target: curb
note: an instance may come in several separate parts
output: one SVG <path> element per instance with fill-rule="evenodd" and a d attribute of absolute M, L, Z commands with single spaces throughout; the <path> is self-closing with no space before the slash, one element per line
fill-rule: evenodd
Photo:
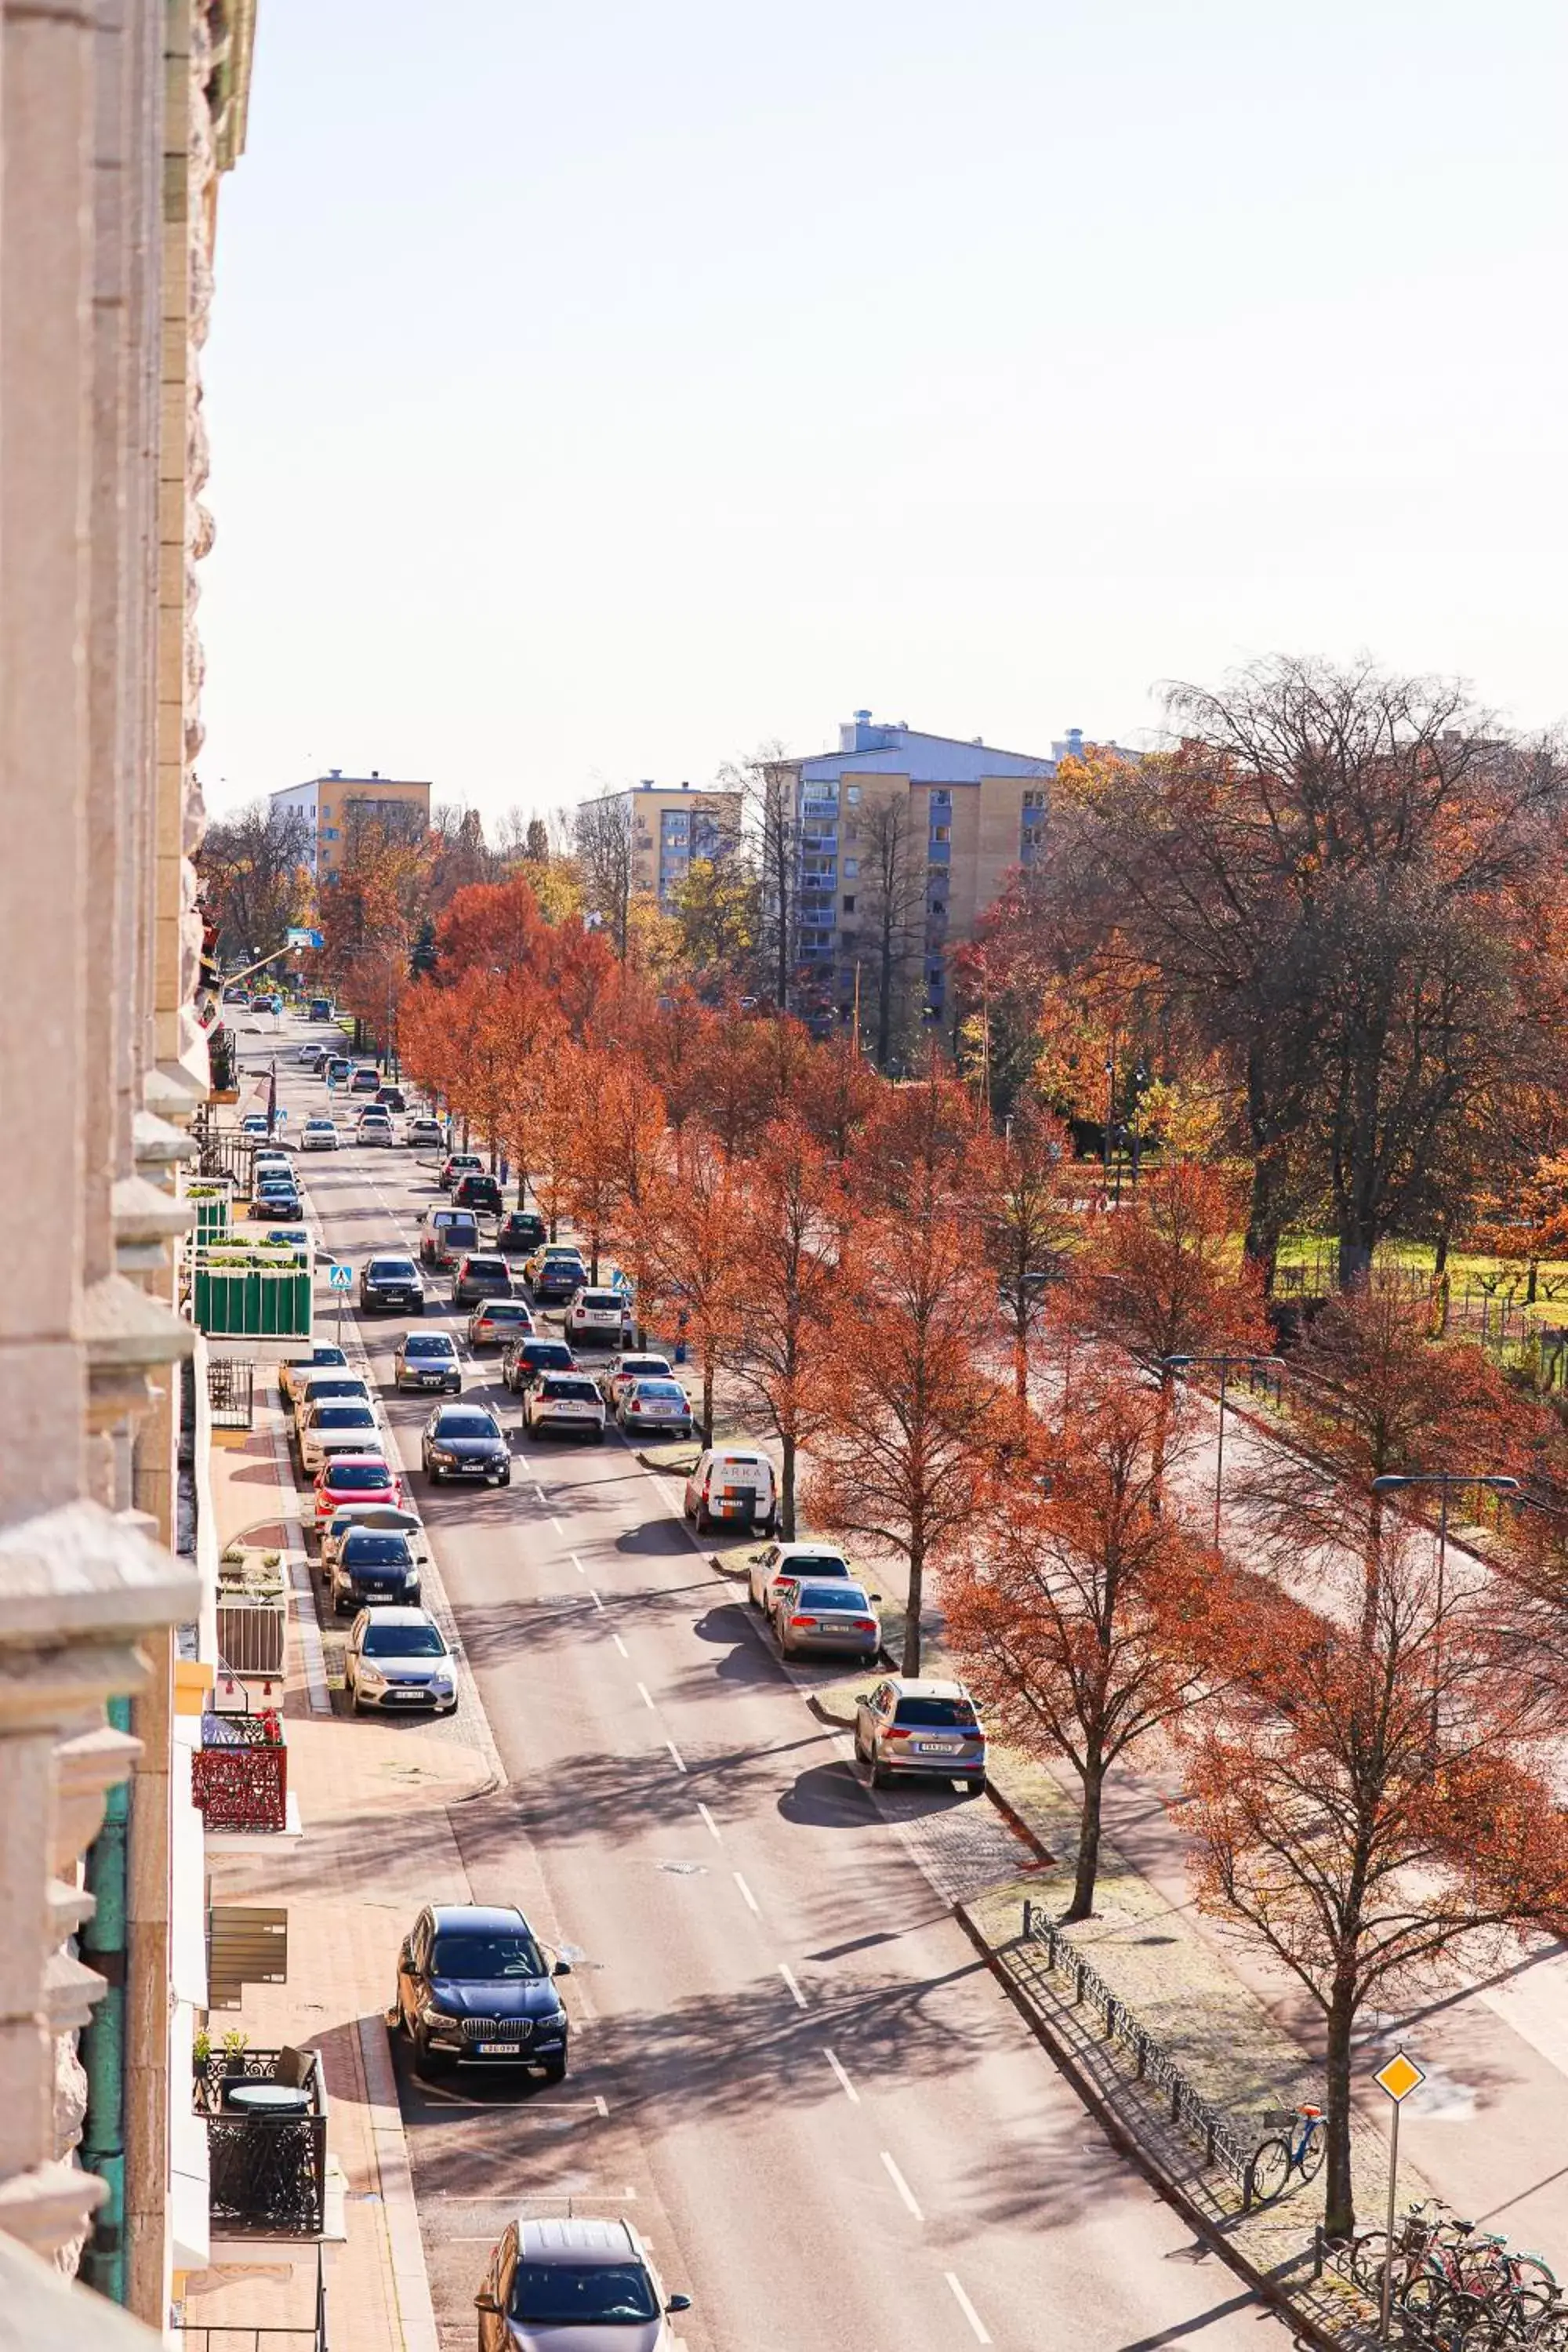
<path fill-rule="evenodd" d="M 395 2074 L 383 2018 L 374 2015 L 358 2020 L 358 2036 L 365 2078 L 371 2137 L 381 2189 L 394 2291 L 403 2352 L 439 2352 L 439 2339 L 423 2247 Z"/>
<path fill-rule="evenodd" d="M 1116 2116 L 1065 2045 L 1053 2033 L 1044 2014 L 1031 2002 L 983 1936 L 961 1900 L 952 1905 L 952 1916 L 1029 2030 L 1115 2147 L 1183 2220 L 1268 2307 L 1283 2317 L 1295 2332 L 1298 2342 L 1314 2347 L 1314 2352 L 1344 2352 L 1343 2342 L 1302 2311 L 1272 2277 L 1258 2269 L 1179 2187 L 1166 2178 Z"/>

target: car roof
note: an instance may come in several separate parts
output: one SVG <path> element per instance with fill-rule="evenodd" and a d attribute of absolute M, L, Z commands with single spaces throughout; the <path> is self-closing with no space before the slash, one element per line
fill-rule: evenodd
<path fill-rule="evenodd" d="M 500 1906 L 438 1904 L 431 1906 L 431 1916 L 437 1932 L 471 1931 L 476 1933 L 511 1932 L 527 1928 L 527 1920 L 519 1907 Z"/>
<path fill-rule="evenodd" d="M 642 2260 L 642 2247 L 629 2222 L 582 2216 L 532 2217 L 520 2214 L 518 2221 L 520 2255 L 522 2260 L 542 2265 L 557 2263 L 619 2263 L 629 2258 Z"/>
<path fill-rule="evenodd" d="M 374 1466 L 387 1471 L 391 1466 L 384 1454 L 366 1452 L 360 1454 L 336 1455 L 323 1467 L 323 1477 L 331 1472 L 353 1471 Z"/>
<path fill-rule="evenodd" d="M 891 1675 L 885 1678 L 900 1696 L 907 1696 L 939 1699 L 967 1700 L 971 1696 L 962 1683 L 948 1679 Z"/>
<path fill-rule="evenodd" d="M 433 1618 L 422 1608 L 412 1605 L 392 1605 L 381 1607 L 370 1613 L 374 1624 L 406 1627 L 428 1627 L 440 1633 Z"/>
<path fill-rule="evenodd" d="M 374 1526 L 379 1522 L 379 1531 L 414 1532 L 422 1530 L 422 1523 L 416 1514 L 381 1499 L 375 1502 L 342 1505 L 335 1513 L 331 1525 L 335 1528 L 341 1521 L 352 1526 Z"/>
<path fill-rule="evenodd" d="M 780 1543 L 776 1548 L 782 1564 L 805 1556 L 818 1558 L 827 1555 L 841 1559 L 847 1558 L 841 1548 L 829 1543 L 801 1539 Z"/>

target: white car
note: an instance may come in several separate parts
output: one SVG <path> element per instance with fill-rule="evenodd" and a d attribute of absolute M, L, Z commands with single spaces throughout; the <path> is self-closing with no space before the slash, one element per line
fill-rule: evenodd
<path fill-rule="evenodd" d="M 783 1584 L 806 1577 L 816 1582 L 830 1580 L 856 1582 L 856 1574 L 844 1554 L 833 1546 L 808 1540 L 775 1543 L 750 1555 L 748 1562 L 748 1592 L 752 1607 L 769 1613 Z"/>
<path fill-rule="evenodd" d="M 408 1147 L 421 1150 L 445 1151 L 447 1144 L 447 1133 L 443 1122 L 432 1117 L 420 1115 L 409 1118 L 405 1126 L 404 1140 Z"/>
<path fill-rule="evenodd" d="M 625 1339 L 628 1309 L 621 1293 L 609 1287 L 584 1286 L 575 1291 L 563 1316 L 563 1335 L 573 1345 L 592 1344 L 619 1347 Z"/>
<path fill-rule="evenodd" d="M 673 1380 L 676 1376 L 672 1365 L 665 1356 L 649 1352 L 624 1353 L 599 1375 L 599 1385 L 611 1411 L 616 1410 L 626 1389 L 637 1380 Z"/>
<path fill-rule="evenodd" d="M 685 1486 L 683 1515 L 692 1519 L 699 1534 L 722 1524 L 754 1529 L 764 1535 L 772 1534 L 776 1514 L 776 1494 L 771 1460 L 759 1450 L 736 1446 L 706 1449 Z"/>
<path fill-rule="evenodd" d="M 356 1139 L 361 1145 L 392 1147 L 395 1141 L 390 1114 L 384 1109 L 378 1109 L 373 1107 L 362 1112 L 357 1122 Z"/>
<path fill-rule="evenodd" d="M 338 1150 L 340 1139 L 338 1130 L 332 1119 L 322 1118 L 313 1118 L 307 1120 L 301 1133 L 300 1146 L 300 1151 L 332 1150 Z"/>
<path fill-rule="evenodd" d="M 542 1373 L 525 1389 L 523 1399 L 523 1426 L 528 1433 L 584 1435 L 600 1440 L 605 1428 L 605 1403 L 591 1378 L 582 1373 Z"/>
<path fill-rule="evenodd" d="M 343 1364 L 297 1374 L 289 1396 L 296 1427 L 309 1407 L 328 1402 L 374 1403 L 367 1380 Z"/>
<path fill-rule="evenodd" d="M 252 1187 L 258 1186 L 263 1174 L 269 1170 L 279 1171 L 292 1180 L 294 1173 L 292 1157 L 287 1152 L 275 1147 L 258 1150 L 252 1156 Z"/>
<path fill-rule="evenodd" d="M 384 1440 L 374 1407 L 366 1402 L 336 1399 L 310 1403 L 301 1411 L 297 1422 L 301 1471 L 313 1480 L 327 1460 L 336 1454 L 353 1454 L 384 1451 Z"/>

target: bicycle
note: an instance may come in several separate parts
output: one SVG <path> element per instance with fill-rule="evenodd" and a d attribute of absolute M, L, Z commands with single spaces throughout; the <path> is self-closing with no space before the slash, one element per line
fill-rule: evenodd
<path fill-rule="evenodd" d="M 1321 2169 L 1326 2155 L 1326 2119 L 1321 2107 L 1302 2105 L 1289 2120 L 1300 2127 L 1264 2139 L 1255 2150 L 1250 2166 L 1253 2201 L 1267 2204 L 1283 2194 L 1293 2172 L 1299 2173 L 1304 2184 L 1311 2182 Z"/>

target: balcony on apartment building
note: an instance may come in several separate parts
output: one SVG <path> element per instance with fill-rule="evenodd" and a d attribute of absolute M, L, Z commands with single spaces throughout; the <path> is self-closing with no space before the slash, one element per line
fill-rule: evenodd
<path fill-rule="evenodd" d="M 320 2055 L 314 2049 L 245 2049 L 215 2053 L 195 2067 L 195 2111 L 205 2125 L 208 2148 L 210 2223 L 214 2240 L 248 2239 L 319 2240 L 326 2228 L 328 2106 Z"/>
<path fill-rule="evenodd" d="M 191 1755 L 192 1797 L 208 1833 L 279 1833 L 288 1829 L 287 1755 L 281 1717 L 269 1709 L 257 1715 L 202 1715 L 200 1745 Z"/>

